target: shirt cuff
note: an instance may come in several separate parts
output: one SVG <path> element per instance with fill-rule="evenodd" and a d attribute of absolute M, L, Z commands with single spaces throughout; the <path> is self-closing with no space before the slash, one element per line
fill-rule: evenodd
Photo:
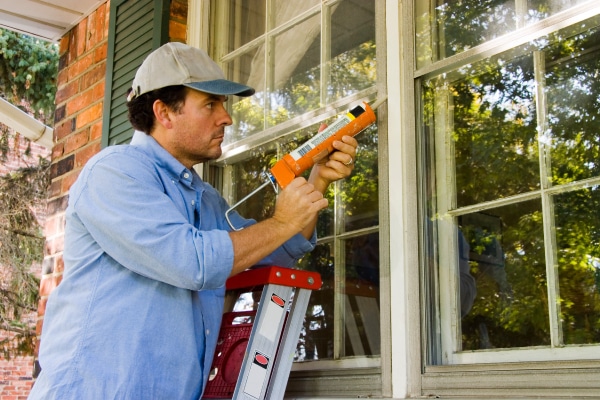
<path fill-rule="evenodd" d="M 203 247 L 200 254 L 204 256 L 203 265 L 205 266 L 204 277 L 204 288 L 215 288 L 222 287 L 228 278 L 233 268 L 234 254 L 232 242 L 228 232 L 223 230 L 202 231 L 203 240 L 202 241 Z"/>

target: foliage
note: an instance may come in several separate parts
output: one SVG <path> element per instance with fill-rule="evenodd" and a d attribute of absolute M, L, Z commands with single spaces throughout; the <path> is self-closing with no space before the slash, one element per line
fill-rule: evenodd
<path fill-rule="evenodd" d="M 20 104 L 24 101 L 28 104 L 35 118 L 44 118 L 46 123 L 51 123 L 47 120 L 52 115 L 56 90 L 56 79 L 58 68 L 58 49 L 56 44 L 46 42 L 0 28 L 0 91 L 5 98 L 14 104 Z"/>
<path fill-rule="evenodd" d="M 0 329 L 15 334 L 0 342 L 0 350 L 5 358 L 18 354 L 33 354 L 35 334 L 35 322 L 27 319 L 27 315 L 37 310 L 39 286 L 39 280 L 30 271 L 32 264 L 41 262 L 43 255 L 44 235 L 35 213 L 42 210 L 34 208 L 46 200 L 47 188 L 49 181 L 49 161 L 41 158 L 39 164 L 31 167 L 26 167 L 0 177 L 0 267 Z"/>
<path fill-rule="evenodd" d="M 49 180 L 49 159 L 31 157 L 31 142 L 2 125 L 0 140 L 2 162 L 11 159 L 32 160 L 31 164 L 0 176 L 0 334 L 0 351 L 5 358 L 22 354 L 34 354 L 35 318 L 31 318 L 38 305 L 39 280 L 31 271 L 32 265 L 42 262 L 44 242 L 43 229 L 37 218 L 44 212 Z M 8 101 L 20 107 L 46 124 L 52 122 L 58 65 L 58 50 L 56 45 L 12 32 L 0 29 L 0 94 Z M 24 141 L 26 146 L 20 146 Z"/>
<path fill-rule="evenodd" d="M 443 115 L 451 120 L 446 126 L 427 126 L 430 132 L 448 131 L 455 181 L 452 186 L 456 209 L 467 208 L 456 220 L 470 247 L 470 272 L 477 280 L 477 296 L 469 313 L 461 322 L 463 351 L 492 347 L 507 348 L 550 345 L 552 327 L 559 327 L 560 345 L 600 344 L 600 184 L 600 132 L 598 128 L 600 113 L 599 53 L 597 46 L 600 30 L 584 23 L 489 59 L 465 66 L 448 74 L 446 82 L 431 80 L 426 88 L 424 113 L 426 126 Z M 503 8 L 504 1 L 475 2 L 470 0 L 463 0 L 440 8 L 444 18 L 447 55 L 463 51 L 489 39 L 491 22 L 501 26 L 512 10 Z M 497 202 L 498 206 L 484 206 L 489 202 Z M 447 264 L 440 259 L 440 269 Z M 555 297 L 557 304 L 548 304 Z M 548 194 L 541 189 L 554 190 Z"/>

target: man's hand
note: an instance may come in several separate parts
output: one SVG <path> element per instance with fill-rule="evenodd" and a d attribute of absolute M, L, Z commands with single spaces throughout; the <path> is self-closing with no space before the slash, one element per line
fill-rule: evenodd
<path fill-rule="evenodd" d="M 334 151 L 314 165 L 309 178 L 309 182 L 313 184 L 317 190 L 324 194 L 330 183 L 348 177 L 354 168 L 356 153 L 358 142 L 353 136 L 343 136 L 341 141 L 333 141 Z M 327 126 L 321 125 L 319 131 L 321 131 Z"/>
<path fill-rule="evenodd" d="M 268 255 L 297 233 L 302 233 L 308 240 L 312 235 L 316 219 L 319 211 L 327 207 L 328 203 L 321 192 L 303 178 L 299 177 L 295 179 L 280 192 L 277 198 L 273 217 L 267 219 L 238 231 L 229 232 L 234 248 L 234 263 L 231 275 L 236 274 L 250 267 Z"/>
<path fill-rule="evenodd" d="M 323 197 L 323 193 L 315 189 L 314 185 L 308 182 L 302 177 L 296 178 L 279 193 L 276 204 L 273 218 L 280 222 L 296 228 L 298 233 L 304 229 L 309 221 L 321 210 L 328 206 L 328 201 Z"/>

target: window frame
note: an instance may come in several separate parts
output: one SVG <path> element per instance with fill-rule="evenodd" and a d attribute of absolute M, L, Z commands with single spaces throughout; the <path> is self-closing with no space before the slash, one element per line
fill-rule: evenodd
<path fill-rule="evenodd" d="M 368 231 L 376 230 L 380 232 L 380 309 L 381 355 L 337 360 L 323 360 L 311 362 L 294 363 L 288 388 L 288 394 L 297 392 L 303 395 L 339 395 L 345 393 L 353 397 L 358 393 L 380 396 L 391 394 L 391 369 L 389 284 L 385 272 L 389 267 L 389 258 L 385 250 L 389 247 L 385 233 L 388 229 L 389 222 L 385 217 L 378 226 L 338 236 L 334 239 L 327 237 L 324 241 L 333 240 L 340 241 Z M 222 157 L 204 168 L 204 177 L 219 176 L 218 182 L 212 182 L 222 188 L 222 195 L 233 205 L 231 185 L 233 172 L 231 164 L 244 159 L 246 154 L 257 146 L 276 141 L 285 140 L 299 130 L 318 123 L 347 111 L 350 104 L 365 101 L 371 104 L 379 96 L 385 97 L 386 90 L 385 73 L 386 65 L 385 2 L 375 2 L 376 25 L 375 32 L 378 80 L 376 85 L 279 124 L 223 147 Z M 245 44 L 217 61 L 222 67 L 238 55 L 267 41 L 273 36 L 319 13 L 322 20 L 327 17 L 321 8 L 328 9 L 342 0 L 323 1 L 282 25 Z M 379 165 L 385 164 L 386 129 L 387 107 L 385 103 L 378 109 Z M 202 18 L 193 17 L 187 22 L 191 25 L 205 22 L 218 17 L 208 6 L 200 7 Z M 188 43 L 195 45 L 208 44 L 208 35 L 212 28 L 208 27 L 199 31 L 194 38 L 188 38 Z M 380 172 L 380 181 L 379 209 L 382 216 L 387 214 L 387 202 L 382 189 L 388 184 L 381 179 L 384 174 Z M 328 379 L 334 376 L 339 384 L 307 385 L 303 380 L 319 378 Z M 267 75 L 274 66 L 267 63 Z M 327 39 L 324 33 L 321 38 L 322 43 Z M 224 15 L 219 14 L 219 20 L 223 21 Z M 190 15 L 197 14 L 190 8 Z M 321 75 L 326 73 L 322 67 Z M 215 175 L 214 170 L 220 170 Z"/>

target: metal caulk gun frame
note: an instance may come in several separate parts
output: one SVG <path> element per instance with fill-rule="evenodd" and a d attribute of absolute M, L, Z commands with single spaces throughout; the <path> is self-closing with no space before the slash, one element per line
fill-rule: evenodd
<path fill-rule="evenodd" d="M 272 184 L 273 187 L 276 194 L 278 193 L 278 189 L 276 181 L 273 175 L 266 171 L 264 171 L 260 174 L 265 182 L 256 189 L 247 195 L 232 206 L 225 212 L 225 217 L 230 227 L 235 231 L 239 231 L 244 228 L 235 228 L 232 223 L 229 217 L 229 213 L 234 209 L 268 185 Z"/>
<path fill-rule="evenodd" d="M 261 190 L 270 184 L 272 184 L 276 194 L 278 193 L 278 189 L 277 182 L 274 175 L 268 171 L 261 172 L 261 176 L 265 181 L 263 184 L 240 200 L 228 209 L 225 213 L 225 217 L 230 227 L 235 231 L 239 231 L 244 228 L 235 228 L 229 217 L 230 212 L 232 211 L 241 204 Z M 376 110 L 381 104 L 387 100 L 387 95 L 381 98 L 376 100 L 371 108 L 372 110 Z M 361 131 L 366 129 L 366 125 Z M 360 131 L 355 133 L 358 134 Z"/>

